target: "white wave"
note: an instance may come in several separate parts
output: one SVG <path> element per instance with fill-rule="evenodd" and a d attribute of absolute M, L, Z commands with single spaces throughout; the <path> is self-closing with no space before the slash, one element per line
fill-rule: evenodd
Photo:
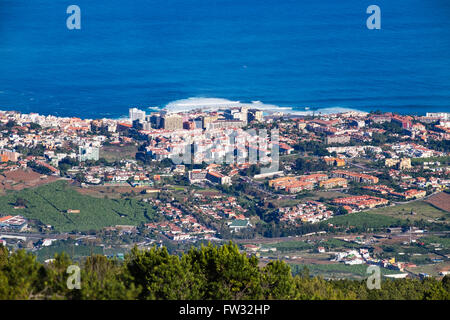
<path fill-rule="evenodd" d="M 285 112 L 289 113 L 293 109 L 289 107 L 280 107 L 280 106 L 262 103 L 261 101 L 253 101 L 250 103 L 245 103 L 238 101 L 233 101 L 225 99 L 219 98 L 210 98 L 190 97 L 192 98 L 177 100 L 169 103 L 163 108 L 169 113 L 173 113 L 186 112 L 199 109 L 201 110 L 210 111 L 220 110 L 237 107 L 245 107 L 257 109 L 269 112 Z"/>
<path fill-rule="evenodd" d="M 247 107 L 251 109 L 256 109 L 261 110 L 268 114 L 279 113 L 298 115 L 303 115 L 324 114 L 322 115 L 353 112 L 358 113 L 367 113 L 362 111 L 354 109 L 336 106 L 337 107 L 331 107 L 314 110 L 304 107 L 283 107 L 271 104 L 266 104 L 260 101 L 251 101 L 251 103 L 247 103 L 220 98 L 191 97 L 191 98 L 184 99 L 173 101 L 167 104 L 163 109 L 169 113 L 174 113 L 187 112 L 195 110 L 212 111 L 220 110 L 237 107 Z"/>
<path fill-rule="evenodd" d="M 328 107 L 330 108 L 325 108 L 319 109 L 315 111 L 316 114 L 320 112 L 320 113 L 325 114 L 330 114 L 349 113 L 351 112 L 356 113 L 360 113 L 367 114 L 367 112 L 355 109 L 343 107 Z"/>

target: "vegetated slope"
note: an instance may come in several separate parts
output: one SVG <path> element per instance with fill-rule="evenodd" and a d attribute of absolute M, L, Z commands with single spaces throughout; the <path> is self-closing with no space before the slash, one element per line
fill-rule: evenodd
<path fill-rule="evenodd" d="M 331 264 L 289 264 L 291 268 L 294 275 L 299 274 L 306 266 L 311 276 L 317 276 L 319 275 L 325 278 L 343 278 L 348 276 L 350 278 L 362 279 L 367 278 L 368 274 L 367 272 L 368 266 L 364 264 L 360 265 L 347 265 L 340 263 L 335 263 Z M 380 268 L 381 274 L 396 274 L 401 273 L 396 270 L 392 270 L 384 268 Z"/>
<path fill-rule="evenodd" d="M 423 219 L 424 220 L 435 220 L 440 221 L 445 223 L 445 220 L 440 220 L 446 217 L 447 213 L 444 211 L 423 200 L 416 200 L 410 202 L 394 205 L 396 206 L 390 206 L 373 209 L 369 211 L 372 214 L 376 214 L 389 216 L 400 219 L 409 219 L 415 221 Z"/>
<path fill-rule="evenodd" d="M 393 225 L 397 225 L 400 219 L 393 218 L 393 217 L 375 214 L 363 212 L 354 213 L 343 215 L 336 216 L 326 221 L 337 226 L 350 226 L 359 227 L 382 228 L 389 227 Z"/>
<path fill-rule="evenodd" d="M 38 220 L 44 224 L 53 226 L 56 231 L 64 232 L 77 231 L 98 230 L 106 226 L 121 225 L 137 225 L 143 222 L 152 221 L 156 217 L 151 205 L 132 199 L 101 199 L 80 194 L 73 188 L 63 181 L 59 181 L 47 185 L 36 188 L 25 189 L 17 192 L 12 192 L 4 196 L 0 197 L 0 213 L 5 214 L 18 215 L 22 215 L 27 218 Z M 13 209 L 18 198 L 24 199 L 27 208 L 21 209 Z M 67 213 L 68 209 L 75 210 L 80 210 L 80 213 Z"/>

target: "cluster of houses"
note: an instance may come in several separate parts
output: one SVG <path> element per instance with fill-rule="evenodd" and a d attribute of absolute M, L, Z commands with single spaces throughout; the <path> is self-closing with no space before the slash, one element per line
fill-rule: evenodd
<path fill-rule="evenodd" d="M 319 187 L 327 189 L 336 188 L 347 187 L 347 180 L 342 178 L 329 178 L 327 174 L 319 173 L 306 175 L 298 176 L 289 176 L 277 178 L 270 180 L 268 184 L 272 188 L 277 191 L 283 190 L 289 193 L 296 193 L 300 192 L 304 190 L 312 190 Z"/>
<path fill-rule="evenodd" d="M 362 173 L 348 171 L 342 170 L 336 170 L 331 173 L 335 177 L 345 178 L 352 181 L 359 183 L 371 184 L 375 184 L 379 182 L 378 178 L 374 176 Z"/>
<path fill-rule="evenodd" d="M 228 126 L 204 130 L 200 128 L 195 129 L 170 131 L 161 129 L 156 129 L 149 131 L 139 131 L 150 143 L 145 150 L 147 155 L 156 160 L 160 160 L 168 158 L 179 163 L 194 163 L 199 164 L 203 162 L 208 163 L 243 163 L 251 159 L 258 160 L 259 163 L 267 164 L 272 161 L 271 154 L 273 147 L 269 136 L 256 135 L 256 131 L 248 131 L 236 126 L 234 122 L 230 122 Z M 289 153 L 294 149 L 285 143 L 279 143 L 275 146 L 283 153 Z"/>
<path fill-rule="evenodd" d="M 16 124 L 11 128 L 12 134 L 6 135 L 0 138 L 0 149 L 14 150 L 21 147 L 30 148 L 34 148 L 41 144 L 44 148 L 44 156 L 43 160 L 53 167 L 57 167 L 59 161 L 67 157 L 81 161 L 92 160 L 98 160 L 99 154 L 99 149 L 107 137 L 103 135 L 86 135 L 91 130 L 92 120 L 84 120 L 77 118 L 69 118 L 49 116 L 43 116 L 36 114 L 23 114 L 12 111 L 0 112 L 0 122 L 5 123 L 12 121 Z M 9 156 L 3 160 L 16 162 L 18 161 L 17 156 Z M 40 125 L 39 129 L 34 128 L 30 125 L 34 123 Z M 72 151 L 66 151 L 68 146 L 71 146 Z"/>
<path fill-rule="evenodd" d="M 295 223 L 299 221 L 306 223 L 314 223 L 326 220 L 330 218 L 333 214 L 332 210 L 328 210 L 326 206 L 322 203 L 314 201 L 308 201 L 292 207 L 279 208 L 278 211 L 279 216 L 279 220 L 285 222 Z"/>
<path fill-rule="evenodd" d="M 410 174 L 398 170 L 390 169 L 388 173 L 391 178 L 397 183 L 399 187 L 403 189 L 416 188 L 431 188 L 435 190 L 443 189 L 450 186 L 450 167 L 445 168 L 438 168 L 438 170 L 428 171 L 424 176 L 414 177 Z"/>
<path fill-rule="evenodd" d="M 374 154 L 380 158 L 381 158 L 385 157 L 382 155 L 383 150 L 381 147 L 368 145 L 358 145 L 354 146 L 345 146 L 331 147 L 327 147 L 327 151 L 330 153 L 335 153 L 340 155 L 341 158 L 344 155 L 348 157 L 349 158 L 353 158 L 365 156 L 369 153 L 370 153 Z"/>
<path fill-rule="evenodd" d="M 115 185 L 121 185 L 129 183 L 134 186 L 153 185 L 154 182 L 152 178 L 152 171 L 136 164 L 138 163 L 134 160 L 122 160 L 120 164 L 116 166 L 90 166 L 85 168 L 81 167 L 74 167 L 68 170 L 68 174 L 74 175 L 78 173 L 83 173 L 85 178 L 85 182 L 95 185 L 101 184 L 114 186 Z"/>
<path fill-rule="evenodd" d="M 333 199 L 334 204 L 342 206 L 349 213 L 369 208 L 374 208 L 380 206 L 386 205 L 390 202 L 387 200 L 382 198 L 366 195 L 359 196 L 353 196 Z"/>
<path fill-rule="evenodd" d="M 363 189 L 370 190 L 370 191 L 384 195 L 390 195 L 395 196 L 401 198 L 405 200 L 416 199 L 422 198 L 426 196 L 426 190 L 409 189 L 403 192 L 397 192 L 392 188 L 389 187 L 385 185 L 374 185 L 372 186 L 364 186 Z"/>
<path fill-rule="evenodd" d="M 194 196 L 194 203 L 191 208 L 196 212 L 210 217 L 216 220 L 221 220 L 225 219 L 227 220 L 236 219 L 241 220 L 245 219 L 244 213 L 248 210 L 244 209 L 237 201 L 235 197 L 224 197 L 220 195 L 212 195 L 206 196 L 203 194 L 196 193 Z"/>
<path fill-rule="evenodd" d="M 404 272 L 406 268 L 411 268 L 418 267 L 413 263 L 396 261 L 396 258 L 384 259 L 377 259 L 370 257 L 370 253 L 368 249 L 364 248 L 360 248 L 359 250 L 353 249 L 349 249 L 345 251 L 335 253 L 335 257 L 331 260 L 343 263 L 349 265 L 356 265 L 360 264 L 377 265 L 384 268 Z M 408 274 L 399 274 L 398 277 L 403 277 Z"/>
<path fill-rule="evenodd" d="M 208 228 L 197 221 L 197 220 L 193 215 L 185 213 L 183 210 L 175 207 L 170 203 L 163 203 L 155 198 L 152 202 L 157 208 L 158 212 L 165 217 L 167 221 L 156 223 L 149 223 L 145 225 L 148 229 L 162 234 L 168 238 L 175 241 L 206 239 L 212 238 L 217 233 L 215 230 Z"/>
<path fill-rule="evenodd" d="M 327 180 L 328 176 L 325 174 L 312 174 L 314 175 L 294 176 L 290 176 L 273 179 L 269 181 L 269 187 L 272 187 L 275 191 L 283 190 L 289 193 L 296 193 L 305 190 L 313 190 L 316 184 L 321 181 Z"/>
<path fill-rule="evenodd" d="M 342 262 L 349 265 L 363 264 L 370 260 L 371 260 L 370 255 L 368 249 L 366 249 L 360 248 L 359 250 L 353 249 L 349 249 L 345 251 L 335 253 L 335 257 L 331 260 L 333 261 Z"/>
<path fill-rule="evenodd" d="M 403 272 L 405 268 L 412 268 L 417 266 L 412 263 L 400 262 L 396 262 L 395 258 L 387 259 L 377 259 L 370 257 L 370 251 L 366 248 L 360 248 L 359 250 L 355 249 L 348 249 L 344 251 L 340 252 L 336 252 L 334 257 L 331 261 L 335 261 L 350 265 L 358 265 L 362 264 L 377 265 L 388 269 L 395 270 Z"/>
<path fill-rule="evenodd" d="M 340 170 L 336 170 L 331 172 L 332 177 L 329 177 L 328 174 L 322 173 L 315 173 L 307 175 L 297 176 L 289 176 L 273 179 L 269 181 L 269 187 L 272 187 L 275 191 L 283 190 L 289 193 L 297 193 L 306 190 L 313 190 L 316 188 L 332 189 L 333 188 L 347 188 L 349 180 L 360 183 L 371 184 L 378 183 L 379 179 L 374 176 L 362 173 Z"/>
<path fill-rule="evenodd" d="M 439 157 L 444 155 L 444 153 L 439 151 L 429 149 L 423 146 L 419 145 L 415 143 L 407 142 L 400 142 L 402 143 L 395 144 L 391 146 L 392 150 L 399 156 L 413 158 L 422 158 Z"/>

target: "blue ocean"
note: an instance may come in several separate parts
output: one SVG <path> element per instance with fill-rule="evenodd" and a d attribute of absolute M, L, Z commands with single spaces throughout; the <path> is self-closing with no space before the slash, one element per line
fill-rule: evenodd
<path fill-rule="evenodd" d="M 129 107 L 161 108 L 176 100 L 191 98 L 217 98 L 243 102 L 260 101 L 265 104 L 292 108 L 296 110 L 334 108 L 348 108 L 366 111 L 377 110 L 419 114 L 432 111 L 450 111 L 450 2 L 446 0 L 163 0 L 72 0 L 0 0 L 0 109 L 89 118 L 125 116 Z M 81 10 L 81 30 L 69 30 L 66 25 L 67 6 L 77 4 Z M 381 30 L 368 30 L 366 8 L 374 4 L 381 8 Z"/>

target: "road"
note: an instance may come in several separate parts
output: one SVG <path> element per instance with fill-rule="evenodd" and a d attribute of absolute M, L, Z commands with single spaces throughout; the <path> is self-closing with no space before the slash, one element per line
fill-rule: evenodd
<path fill-rule="evenodd" d="M 336 233 L 328 233 L 324 234 L 305 236 L 300 236 L 280 237 L 268 238 L 246 239 L 233 239 L 233 243 L 234 242 L 242 244 L 257 243 L 270 243 L 292 241 L 319 240 L 340 237 L 348 237 L 361 236 L 358 234 Z M 409 231 L 404 233 L 366 233 L 360 235 L 371 237 L 369 236 L 378 236 L 395 239 L 404 238 L 408 240 L 409 238 Z M 450 231 L 432 231 L 434 232 L 418 233 L 412 233 L 412 240 L 422 236 L 426 236 L 431 235 L 438 236 L 449 235 Z"/>
<path fill-rule="evenodd" d="M 28 239 L 36 239 L 36 240 L 48 238 L 57 239 L 67 239 L 69 235 L 66 233 L 58 234 L 54 234 L 38 233 L 14 232 L 0 231 L 0 239 L 2 235 L 12 236 L 25 237 Z"/>

